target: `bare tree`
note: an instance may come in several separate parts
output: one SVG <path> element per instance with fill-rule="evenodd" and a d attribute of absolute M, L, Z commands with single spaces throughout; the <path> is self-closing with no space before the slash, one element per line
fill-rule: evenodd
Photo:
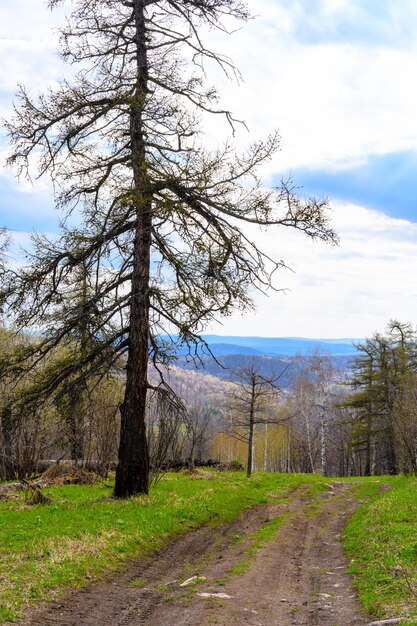
<path fill-rule="evenodd" d="M 235 309 L 252 306 L 247 287 L 269 288 L 273 271 L 285 265 L 262 254 L 245 233 L 244 224 L 292 227 L 315 239 L 335 243 L 338 239 L 328 223 L 326 202 L 300 202 L 289 186 L 263 191 L 256 171 L 280 145 L 277 133 L 251 146 L 243 155 L 237 156 L 229 145 L 210 153 L 199 142 L 199 113 L 223 115 L 234 130 L 237 123 L 230 112 L 217 107 L 217 90 L 205 84 L 204 64 L 212 62 L 230 77 L 237 73 L 229 59 L 205 47 L 201 35 L 205 26 L 225 32 L 224 18 L 247 21 L 249 14 L 241 0 L 74 0 L 68 22 L 61 30 L 61 56 L 76 68 L 71 81 L 63 80 L 59 86 L 36 99 L 20 86 L 15 114 L 7 126 L 14 148 L 8 163 L 24 176 L 32 169 L 32 157 L 36 156 L 39 176 L 48 174 L 54 182 L 57 205 L 67 217 L 79 211 L 79 227 L 64 221 L 62 236 L 52 241 L 37 235 L 27 269 L 6 272 L 3 298 L 10 312 L 19 312 L 19 326 L 41 329 L 45 338 L 32 349 L 28 363 L 51 353 L 59 345 L 67 346 L 75 327 L 86 318 L 91 339 L 88 351 L 75 361 L 65 358 L 44 383 L 45 394 L 68 378 L 108 370 L 127 352 L 125 397 L 121 406 L 121 432 L 115 494 L 118 498 L 149 491 L 149 461 L 145 422 L 149 356 L 156 364 L 165 362 L 173 348 L 159 337 L 174 330 L 180 342 L 191 346 L 199 341 L 204 324 Z M 75 282 L 77 266 L 86 266 L 94 285 L 85 302 L 64 311 L 64 292 Z M 64 0 L 49 0 L 50 9 L 62 4 Z"/>
<path fill-rule="evenodd" d="M 176 462 L 184 456 L 184 434 L 187 412 L 183 403 L 178 397 L 174 403 L 169 394 L 159 393 L 154 391 L 148 396 L 147 419 L 148 436 L 150 460 L 151 477 L 154 482 L 158 481 L 164 471 L 170 463 Z"/>
<path fill-rule="evenodd" d="M 282 422 L 272 414 L 272 406 L 276 401 L 279 394 L 278 382 L 281 375 L 264 375 L 260 373 L 259 368 L 253 362 L 247 366 L 236 371 L 237 382 L 234 387 L 227 395 L 232 413 L 229 423 L 228 434 L 246 443 L 248 447 L 247 464 L 247 477 L 251 475 L 253 468 L 255 427 L 259 424 L 268 425 Z"/>
<path fill-rule="evenodd" d="M 187 447 L 186 451 L 188 464 L 192 468 L 194 468 L 196 457 L 201 460 L 206 453 L 208 448 L 208 442 L 212 436 L 211 427 L 213 411 L 212 407 L 198 400 L 187 406 L 186 413 L 186 431 Z"/>

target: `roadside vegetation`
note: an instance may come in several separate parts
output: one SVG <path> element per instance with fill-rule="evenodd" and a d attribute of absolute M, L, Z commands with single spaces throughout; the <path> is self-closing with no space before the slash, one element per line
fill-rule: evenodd
<path fill-rule="evenodd" d="M 377 479 L 365 479 L 359 486 L 358 497 L 372 496 L 357 511 L 349 522 L 345 534 L 345 543 L 346 553 L 351 562 L 349 570 L 354 576 L 360 599 L 366 610 L 379 618 L 401 617 L 410 618 L 404 624 L 417 624 L 417 536 L 416 532 L 417 508 L 417 477 L 391 476 Z M 375 496 L 376 486 L 389 485 L 389 489 Z"/>

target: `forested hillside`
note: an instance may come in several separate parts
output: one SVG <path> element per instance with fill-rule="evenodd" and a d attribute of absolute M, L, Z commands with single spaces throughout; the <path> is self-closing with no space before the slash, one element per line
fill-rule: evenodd
<path fill-rule="evenodd" d="M 378 334 L 359 344 L 355 358 L 337 357 L 317 352 L 308 356 L 286 357 L 240 354 L 191 360 L 181 356 L 167 368 L 150 367 L 150 382 L 157 388 L 161 374 L 167 388 L 178 400 L 173 404 L 170 396 L 150 391 L 146 415 L 152 475 L 156 478 L 163 469 L 199 463 L 243 464 L 249 473 L 254 470 L 297 472 L 319 472 L 325 475 L 367 475 L 416 471 L 416 451 L 415 388 L 417 343 L 415 333 L 409 325 L 391 321 L 385 335 Z M 116 465 L 119 440 L 120 406 L 124 390 L 123 362 L 75 389 L 65 381 L 51 394 L 40 393 L 46 375 L 63 361 L 64 353 L 59 352 L 42 362 L 37 363 L 29 373 L 20 376 L 19 382 L 3 377 L 1 416 L 1 478 L 6 479 L 31 476 L 45 466 L 59 460 L 68 460 L 80 466 L 91 467 L 104 476 Z M 4 329 L 1 338 L 5 371 L 22 346 L 36 343 L 37 338 L 13 335 Z"/>

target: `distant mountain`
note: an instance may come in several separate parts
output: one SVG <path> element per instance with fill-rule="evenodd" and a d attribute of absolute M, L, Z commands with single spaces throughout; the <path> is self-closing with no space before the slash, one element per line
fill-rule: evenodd
<path fill-rule="evenodd" d="M 360 340 L 350 338 L 334 339 L 312 339 L 296 337 L 277 338 L 261 337 L 223 336 L 219 335 L 206 334 L 202 336 L 213 355 L 208 352 L 207 348 L 199 346 L 191 356 L 185 346 L 178 349 L 176 365 L 183 370 L 197 371 L 204 375 L 209 374 L 223 380 L 235 380 L 237 369 L 253 364 L 262 375 L 280 375 L 280 385 L 284 388 L 291 387 L 304 366 L 296 356 L 310 357 L 317 351 L 332 358 L 335 367 L 346 375 L 349 371 L 352 359 L 357 353 L 354 343 Z M 175 343 L 175 337 L 162 337 L 163 341 Z"/>
<path fill-rule="evenodd" d="M 293 356 L 300 355 L 306 356 L 311 355 L 316 351 L 333 356 L 354 356 L 357 352 L 355 344 L 362 340 L 357 338 L 323 339 L 316 339 L 297 337 L 284 337 L 280 338 L 247 336 L 228 336 L 209 334 L 201 335 L 213 353 L 219 356 L 236 354 L 259 355 Z M 175 341 L 175 337 L 161 336 L 161 339 L 169 343 Z M 187 351 L 186 347 L 180 347 L 177 355 L 185 355 Z M 208 351 L 201 347 L 197 353 L 204 354 Z"/>
<path fill-rule="evenodd" d="M 257 354 L 287 356 L 294 356 L 298 354 L 304 355 L 308 355 L 318 350 L 322 353 L 334 356 L 346 356 L 355 355 L 357 351 L 354 344 L 361 340 L 352 338 L 332 339 L 314 339 L 295 337 L 276 338 L 264 337 L 256 337 L 226 336 L 206 334 L 202 336 L 214 354 L 224 355 L 229 354 Z"/>
<path fill-rule="evenodd" d="M 235 354 L 215 355 L 215 358 L 205 354 L 197 361 L 181 355 L 176 362 L 177 367 L 184 370 L 195 371 L 210 375 L 222 380 L 229 380 L 234 381 L 238 379 L 238 369 L 254 366 L 260 375 L 279 377 L 279 385 L 283 388 L 291 388 L 297 378 L 303 370 L 310 357 L 306 355 L 302 360 L 291 356 L 248 354 L 237 353 Z M 350 370 L 352 355 L 331 355 L 331 359 L 335 368 L 339 370 L 341 378 L 345 377 Z"/>
<path fill-rule="evenodd" d="M 253 347 L 242 345 L 225 342 L 226 343 L 218 343 L 209 341 L 208 343 L 211 351 L 216 357 L 221 356 L 234 354 L 247 355 L 260 355 L 264 354 L 263 351 L 257 349 Z M 186 348 L 181 349 L 179 354 L 185 355 L 188 352 Z M 204 352 L 208 352 L 205 349 Z"/>
<path fill-rule="evenodd" d="M 242 368 L 248 367 L 253 365 L 260 374 L 266 376 L 280 376 L 280 387 L 286 388 L 291 387 L 301 368 L 301 364 L 291 357 L 236 353 L 220 355 L 215 353 L 215 359 L 207 355 L 203 356 L 201 360 L 197 361 L 191 360 L 184 356 L 179 357 L 177 362 L 178 367 L 184 370 L 193 371 L 197 370 L 201 373 L 210 375 L 222 380 L 238 380 L 237 371 Z"/>

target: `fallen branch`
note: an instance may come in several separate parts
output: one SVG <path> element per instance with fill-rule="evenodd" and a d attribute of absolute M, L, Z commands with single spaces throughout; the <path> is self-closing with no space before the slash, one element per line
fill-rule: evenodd
<path fill-rule="evenodd" d="M 29 482 L 24 480 L 26 479 L 22 479 L 18 482 L 7 483 L 0 486 L 0 494 L 11 490 L 17 491 L 28 488 L 24 483 Z M 44 487 L 49 486 L 47 481 L 40 479 L 30 483 L 30 484 L 35 486 L 39 488 L 43 488 Z"/>

